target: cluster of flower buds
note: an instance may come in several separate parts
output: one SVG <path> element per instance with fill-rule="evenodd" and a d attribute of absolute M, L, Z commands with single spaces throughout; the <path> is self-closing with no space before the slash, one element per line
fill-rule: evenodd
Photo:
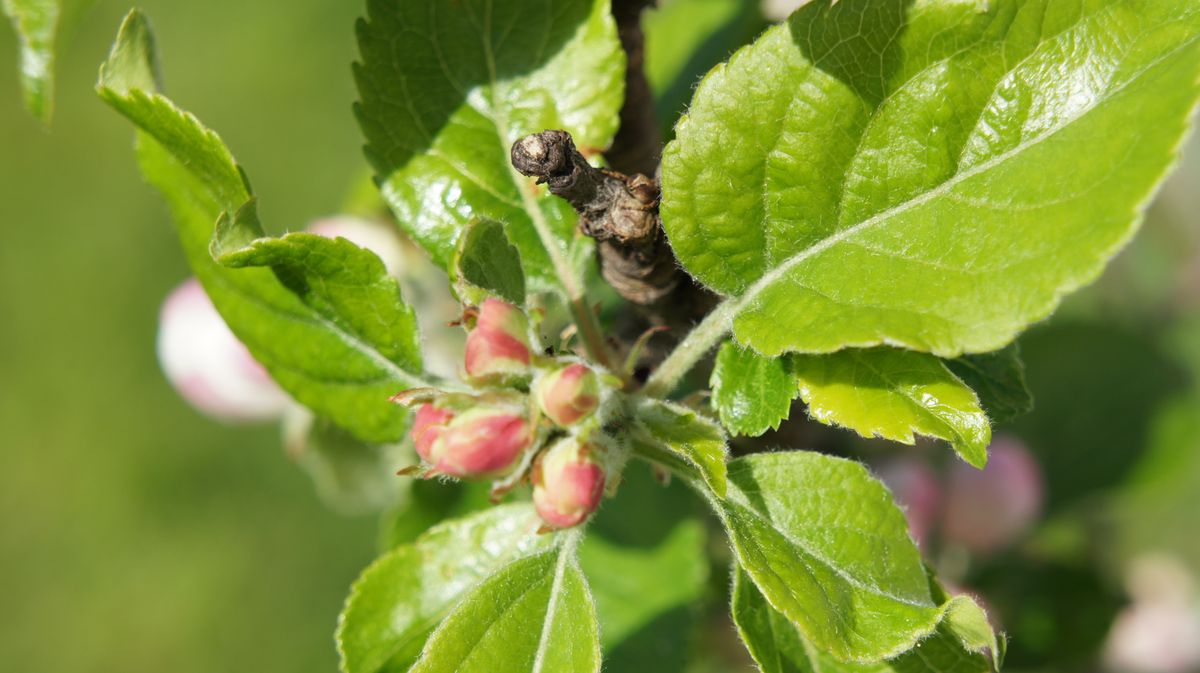
<path fill-rule="evenodd" d="M 528 316 L 516 305 L 490 298 L 466 314 L 467 337 L 462 377 L 477 390 L 471 394 L 418 390 L 398 394 L 396 401 L 416 409 L 410 436 L 415 450 L 425 464 L 422 475 L 495 480 L 497 492 L 504 492 L 527 477 L 532 483 L 534 504 L 547 529 L 569 528 L 583 523 L 599 506 L 606 483 L 605 448 L 591 438 L 599 423 L 595 421 L 605 395 L 605 379 L 589 366 L 567 359 L 543 355 L 535 348 Z"/>

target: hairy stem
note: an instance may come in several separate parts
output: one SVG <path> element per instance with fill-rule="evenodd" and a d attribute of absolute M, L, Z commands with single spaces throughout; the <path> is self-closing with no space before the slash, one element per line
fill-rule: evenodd
<path fill-rule="evenodd" d="M 738 302 L 731 300 L 725 300 L 709 313 L 705 319 L 688 334 L 650 376 L 643 389 L 644 394 L 651 397 L 664 397 L 673 392 L 683 378 L 703 357 L 709 353 L 732 328 L 732 318 L 738 307 Z"/>

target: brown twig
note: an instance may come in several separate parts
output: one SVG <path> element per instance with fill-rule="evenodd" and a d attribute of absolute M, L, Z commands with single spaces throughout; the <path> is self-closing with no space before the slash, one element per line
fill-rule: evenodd
<path fill-rule="evenodd" d="M 699 286 L 680 269 L 662 229 L 658 210 L 659 190 L 656 181 L 643 175 L 629 176 L 591 166 L 578 151 L 570 135 L 562 130 L 549 130 L 520 139 L 512 147 L 511 162 L 518 171 L 547 185 L 551 193 L 568 201 L 580 215 L 580 230 L 598 241 L 598 252 L 603 276 L 621 296 L 639 307 L 644 321 L 654 326 L 666 326 L 681 334 L 713 307 L 716 298 Z"/>
<path fill-rule="evenodd" d="M 620 114 L 620 126 L 612 145 L 605 155 L 609 165 L 615 170 L 628 174 L 655 175 L 661 158 L 662 139 L 654 108 L 654 96 L 644 72 L 644 37 L 640 20 L 645 9 L 656 4 L 655 0 L 613 0 L 612 13 L 617 24 L 619 37 L 627 57 L 625 81 L 625 98 Z"/>

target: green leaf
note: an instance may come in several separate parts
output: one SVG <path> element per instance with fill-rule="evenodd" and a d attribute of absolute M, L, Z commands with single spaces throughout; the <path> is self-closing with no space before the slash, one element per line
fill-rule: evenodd
<path fill-rule="evenodd" d="M 609 657 L 609 666 L 616 670 L 635 670 L 627 663 L 623 668 L 612 660 L 610 653 L 639 638 L 639 632 L 654 630 L 656 621 L 668 618 L 675 612 L 690 610 L 704 595 L 708 576 L 708 565 L 705 555 L 705 532 L 703 524 L 694 518 L 679 523 L 655 547 L 643 548 L 617 544 L 591 531 L 579 549 L 580 563 L 590 582 L 603 629 L 602 644 Z M 656 663 L 662 665 L 661 657 Z"/>
<path fill-rule="evenodd" d="M 358 42 L 362 61 L 354 68 L 361 99 L 355 110 L 367 140 L 367 152 L 385 197 L 401 225 L 447 270 L 459 238 L 472 217 L 484 217 L 503 222 L 521 258 L 532 291 L 546 291 L 578 283 L 580 270 L 573 260 L 584 260 L 590 241 L 577 231 L 572 208 L 515 172 L 509 161 L 511 143 L 528 134 L 553 127 L 568 130 L 581 148 L 603 149 L 612 140 L 622 99 L 624 60 L 607 0 L 370 0 L 367 19 L 358 23 Z"/>
<path fill-rule="evenodd" d="M 974 390 L 989 418 L 996 423 L 1006 422 L 1033 411 L 1034 401 L 1025 379 L 1025 367 L 1020 355 L 1020 347 L 1015 343 L 1003 349 L 990 353 L 966 356 L 946 361 L 946 365 L 957 377 Z"/>
<path fill-rule="evenodd" d="M 909 536 L 905 520 L 888 491 L 858 463 L 807 452 L 752 455 L 729 463 L 729 497 L 711 502 L 728 530 L 737 559 L 773 608 L 788 618 L 811 644 L 843 661 L 873 662 L 905 652 L 936 628 L 944 609 L 935 604 L 917 548 Z"/>
<path fill-rule="evenodd" d="M 498 221 L 482 219 L 472 221 L 462 236 L 451 267 L 452 284 L 457 296 L 464 301 L 478 306 L 487 297 L 497 297 L 522 307 L 526 299 L 525 278 L 521 267 L 520 254 L 505 235 L 503 227 Z"/>
<path fill-rule="evenodd" d="M 551 550 L 516 561 L 477 587 L 442 624 L 430 638 L 419 660 L 410 673 L 597 673 L 602 665 L 595 608 L 569 540 Z"/>
<path fill-rule="evenodd" d="M 55 45 L 61 8 L 58 0 L 2 0 L 0 8 L 10 18 L 20 43 L 20 74 L 26 108 L 44 124 L 49 124 L 53 113 L 54 91 Z"/>
<path fill-rule="evenodd" d="M 991 435 L 989 422 L 974 392 L 953 375 L 941 360 L 928 354 L 883 347 L 871 349 L 849 349 L 826 355 L 792 357 L 791 367 L 799 383 L 800 395 L 807 404 L 812 417 L 824 423 L 844 426 L 866 437 L 877 436 L 911 445 L 915 443 L 914 432 L 947 440 L 964 460 L 981 469 L 986 464 Z"/>
<path fill-rule="evenodd" d="M 662 219 L 682 266 L 706 285 L 730 297 L 733 332 L 739 342 L 770 356 L 789 351 L 820 352 L 887 344 L 951 357 L 1002 348 L 1026 326 L 1051 314 L 1063 295 L 1092 280 L 1135 231 L 1149 198 L 1174 163 L 1200 89 L 1200 2 L 1153 0 L 1006 0 L 914 3 L 909 0 L 821 0 L 800 10 L 704 78 L 664 157 Z"/>
<path fill-rule="evenodd" d="M 727 342 L 719 350 L 710 381 L 713 408 L 719 413 L 723 425 L 733 434 L 747 436 L 759 436 L 771 429 L 777 429 L 790 414 L 792 403 L 799 392 L 788 358 L 766 358 L 746 349 L 742 349 L 732 342 Z"/>
<path fill-rule="evenodd" d="M 997 642 L 984 614 L 975 603 L 965 598 L 954 599 L 947 607 L 946 614 L 933 633 L 905 653 L 885 661 L 864 664 L 846 663 L 820 651 L 807 641 L 788 619 L 771 607 L 762 594 L 741 569 L 734 572 L 732 615 L 739 633 L 762 673 L 992 673 L 998 669 L 990 653 L 997 651 Z"/>
<path fill-rule="evenodd" d="M 398 294 L 384 302 L 394 332 L 378 342 L 364 340 L 362 316 L 330 318 L 342 307 L 358 303 L 350 296 L 365 291 L 361 306 L 374 306 L 388 290 L 381 284 L 370 290 L 325 288 L 298 295 L 267 269 L 228 269 L 216 263 L 210 255 L 210 243 L 219 219 L 245 240 L 257 229 L 252 192 L 239 165 L 217 135 L 156 91 L 153 38 L 146 18 L 136 10 L 127 16 L 108 61 L 102 66 L 98 91 L 103 99 L 138 127 L 137 155 L 144 175 L 168 202 L 189 264 L 230 328 L 284 389 L 300 402 L 364 440 L 379 443 L 401 439 L 407 415 L 387 398 L 403 389 L 428 385 L 419 375 L 420 367 L 415 350 L 415 333 L 408 333 Z M 357 272 L 370 273 L 379 268 L 376 260 L 342 242 L 323 246 L 338 251 L 347 260 L 354 259 Z M 292 287 L 300 287 L 301 278 L 291 278 Z"/>
<path fill-rule="evenodd" d="M 342 335 L 360 351 L 381 355 L 380 368 L 397 367 L 408 372 L 421 372 L 420 341 L 415 312 L 402 299 L 400 287 L 376 254 L 343 238 L 332 239 L 309 233 L 291 233 L 279 238 L 257 238 L 241 246 L 238 235 L 219 225 L 213 248 L 217 262 L 232 268 L 267 267 L 315 313 L 325 320 L 330 330 Z"/>
<path fill-rule="evenodd" d="M 637 452 L 645 458 L 661 463 L 671 468 L 700 476 L 718 497 L 724 497 L 726 490 L 726 468 L 727 450 L 726 439 L 720 427 L 715 423 L 682 406 L 657 400 L 643 399 L 636 404 L 635 416 L 629 436 Z"/>
<path fill-rule="evenodd" d="M 376 560 L 356 581 L 339 620 L 336 637 L 344 673 L 404 672 L 415 662 L 430 633 L 462 598 L 479 583 L 518 559 L 548 552 L 556 539 L 552 536 L 536 534 L 542 523 L 529 505 L 509 505 L 492 508 L 465 519 L 445 523 L 422 534 L 414 544 L 401 546 Z"/>

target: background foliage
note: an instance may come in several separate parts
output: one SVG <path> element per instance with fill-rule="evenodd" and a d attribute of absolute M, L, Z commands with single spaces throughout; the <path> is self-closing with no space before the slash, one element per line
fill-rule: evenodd
<path fill-rule="evenodd" d="M 14 67 L 0 67 L 0 275 L 0 562 L 0 595 L 7 597 L 0 648 L 12 670 L 125 671 L 179 670 L 332 671 L 336 664 L 330 634 L 347 586 L 375 554 L 376 522 L 336 515 L 319 503 L 306 477 L 283 457 L 275 429 L 222 429 L 188 409 L 161 378 L 152 346 L 158 306 L 167 290 L 188 274 L 164 208 L 129 159 L 129 130 L 92 93 L 95 70 L 127 5 L 101 1 L 79 26 L 68 25 L 59 64 L 57 119 L 49 135 L 22 108 Z M 1120 563 L 1140 550 L 1170 546 L 1200 570 L 1200 552 L 1178 533 L 1196 525 L 1200 404 L 1193 383 L 1200 370 L 1200 294 L 1197 223 L 1200 158 L 1193 152 L 1152 213 L 1144 234 L 1099 283 L 1022 341 L 1038 408 L 1015 426 L 1049 473 L 1048 523 L 1030 543 L 971 573 L 1016 637 L 1008 671 L 1051 665 L 1061 671 L 1092 656 L 1121 597 Z M 298 230 L 314 217 L 334 212 L 365 164 L 352 113 L 353 23 L 361 4 L 311 0 L 240 3 L 224 0 L 192 5 L 152 0 L 140 4 L 154 18 L 172 97 L 217 129 L 253 172 L 264 223 Z M 718 32 L 705 42 L 717 58 L 754 33 L 753 20 L 708 1 Z M 1055 613 L 1056 604 L 1078 599 L 1096 624 Z M 0 29 L 0 64 L 11 66 L 16 43 L 10 31 Z M 1159 536 L 1137 522 L 1168 514 Z M 1005 597 L 1041 593 L 1046 599 L 1019 605 Z M 658 82 L 667 111 L 676 83 Z M 712 592 L 724 592 L 725 575 L 715 572 Z M 804 447 L 825 448 L 820 435 Z"/>

